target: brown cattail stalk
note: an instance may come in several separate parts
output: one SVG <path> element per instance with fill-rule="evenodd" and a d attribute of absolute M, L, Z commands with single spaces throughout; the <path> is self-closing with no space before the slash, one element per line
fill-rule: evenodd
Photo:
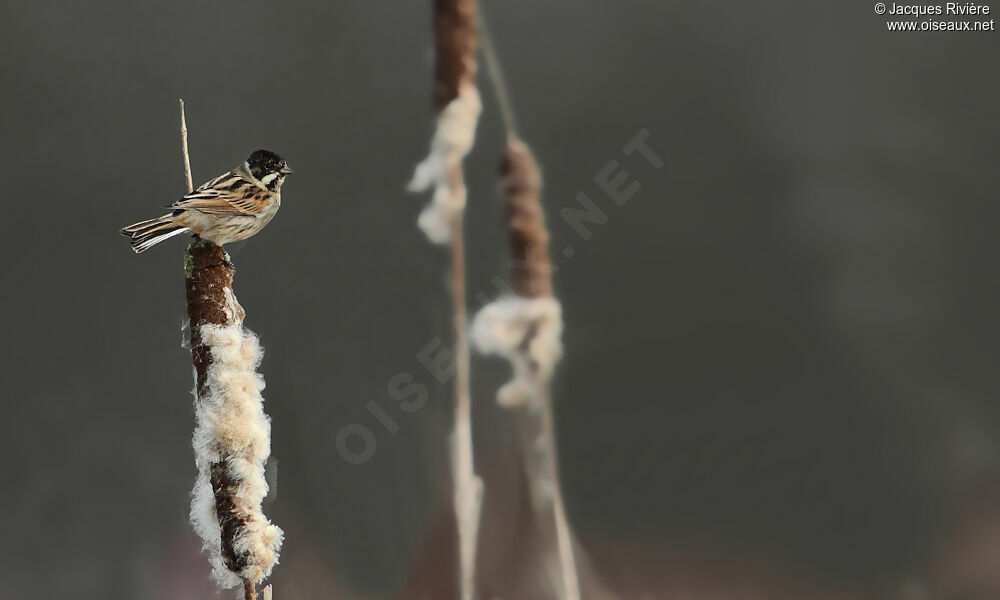
<path fill-rule="evenodd" d="M 549 252 L 549 234 L 546 228 L 544 213 L 541 202 L 541 173 L 530 150 L 523 142 L 511 139 L 501 161 L 501 181 L 503 197 L 503 212 L 507 225 L 511 265 L 511 285 L 516 294 L 523 298 L 551 297 L 553 292 L 552 283 L 552 269 Z"/>
<path fill-rule="evenodd" d="M 561 307 L 553 295 L 549 242 L 541 200 L 541 173 L 529 148 L 512 135 L 501 164 L 503 207 L 511 255 L 511 285 L 517 297 L 497 300 L 483 309 L 477 316 L 473 326 L 473 337 L 480 352 L 501 354 L 511 362 L 515 378 L 498 391 L 498 402 L 517 412 L 516 425 L 537 523 L 551 523 L 555 532 L 559 578 L 564 600 L 580 600 L 579 583 L 570 530 L 567 521 L 559 478 L 557 448 L 551 398 L 550 381 L 556 364 L 561 356 Z"/>
<path fill-rule="evenodd" d="M 196 415 L 197 425 L 193 442 L 199 475 L 193 492 L 191 519 L 213 561 L 213 575 L 225 587 L 234 587 L 242 583 L 246 600 L 256 600 L 256 585 L 271 574 L 282 539 L 282 532 L 262 514 L 260 504 L 267 492 L 263 468 L 269 454 L 270 423 L 262 408 L 263 378 L 255 371 L 262 356 L 256 336 L 241 326 L 245 315 L 232 289 L 234 268 L 223 247 L 198 238 L 188 248 L 185 259 L 187 313 L 190 325 L 190 345 L 195 372 Z M 187 142 L 186 120 L 181 100 L 181 133 L 188 192 L 193 189 Z"/>
<path fill-rule="evenodd" d="M 430 154 L 417 168 L 410 186 L 414 192 L 434 187 L 432 203 L 420 216 L 419 225 L 433 242 L 449 245 L 451 256 L 450 288 L 454 336 L 455 371 L 454 382 L 454 428 L 451 444 L 451 456 L 460 568 L 460 590 L 463 600 L 472 600 L 475 596 L 475 558 L 482 498 L 482 481 L 475 473 L 472 436 L 463 221 L 466 193 L 462 161 L 473 145 L 475 130 L 481 108 L 478 92 L 475 88 L 477 0 L 433 0 L 433 15 L 435 57 L 433 91 L 433 106 L 439 116 Z"/>
<path fill-rule="evenodd" d="M 440 113 L 459 96 L 464 85 L 474 85 L 477 70 L 476 53 L 476 42 L 478 6 L 476 0 L 433 0 L 433 16 L 435 55 L 433 101 L 435 110 Z"/>
<path fill-rule="evenodd" d="M 450 222 L 451 278 L 451 298 L 453 317 L 455 365 L 454 398 L 454 429 L 452 443 L 452 470 L 459 543 L 460 589 L 463 600 L 474 600 L 476 592 L 475 565 L 483 487 L 481 479 L 475 473 L 472 433 L 469 352 L 467 320 L 464 238 L 464 197 L 466 193 L 462 163 L 459 159 L 448 166 L 447 179 L 453 198 L 461 194 L 463 206 L 452 211 Z M 434 90 L 434 105 L 440 114 L 475 86 L 476 64 L 476 32 L 477 4 L 475 0 L 434 0 L 435 55 Z"/>

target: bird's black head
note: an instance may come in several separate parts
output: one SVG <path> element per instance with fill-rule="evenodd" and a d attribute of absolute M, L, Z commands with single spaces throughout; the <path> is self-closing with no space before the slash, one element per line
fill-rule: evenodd
<path fill-rule="evenodd" d="M 287 163 L 287 162 L 278 155 L 270 151 L 261 149 L 256 151 L 251 154 L 247 161 L 248 168 L 254 177 L 269 187 L 275 182 L 283 179 L 285 175 L 290 174 L 294 172 Z"/>

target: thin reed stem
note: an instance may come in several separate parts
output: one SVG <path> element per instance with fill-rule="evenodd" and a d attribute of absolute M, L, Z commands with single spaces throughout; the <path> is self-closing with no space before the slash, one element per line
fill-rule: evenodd
<path fill-rule="evenodd" d="M 551 480 L 552 508 L 555 525 L 564 595 L 564 600 L 580 600 L 579 578 L 575 559 L 571 534 L 565 510 L 560 475 L 556 432 L 554 421 L 554 414 L 550 393 L 546 393 L 540 400 L 541 405 L 543 426 L 542 432 L 547 450 L 547 466 Z"/>
<path fill-rule="evenodd" d="M 512 100 L 505 79 L 496 47 L 493 41 L 492 34 L 487 23 L 485 14 L 480 6 L 479 21 L 479 34 L 481 46 L 487 69 L 486 70 L 495 94 L 507 136 L 509 141 L 517 140 L 518 138 Z"/>
<path fill-rule="evenodd" d="M 474 473 L 474 462 L 472 458 L 470 368 L 467 322 L 465 262 L 464 237 L 456 234 L 463 230 L 464 215 L 461 211 L 452 215 L 451 228 L 456 235 L 452 235 L 450 243 L 451 259 L 451 299 L 453 319 L 454 350 L 456 371 L 454 384 L 456 444 L 461 461 L 458 471 L 467 476 Z"/>
<path fill-rule="evenodd" d="M 460 569 L 460 588 L 463 600 L 473 600 L 476 596 L 476 553 L 482 496 L 482 482 L 475 472 L 472 424 L 470 383 L 470 355 L 467 324 L 464 240 L 460 233 L 463 226 L 463 212 L 456 212 L 452 218 L 451 257 L 451 297 L 453 314 L 455 367 L 454 404 L 454 426 L 452 444 L 453 477 L 455 490 L 456 520 L 458 525 Z"/>
<path fill-rule="evenodd" d="M 194 190 L 192 173 L 191 169 L 188 142 L 188 132 L 186 122 L 184 100 L 179 98 L 180 116 L 180 123 L 181 140 L 186 184 L 188 193 L 192 193 Z"/>

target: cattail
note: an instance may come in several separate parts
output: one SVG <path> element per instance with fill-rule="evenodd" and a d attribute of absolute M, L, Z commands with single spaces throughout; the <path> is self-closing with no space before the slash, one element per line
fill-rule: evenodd
<path fill-rule="evenodd" d="M 278 558 L 283 533 L 262 514 L 260 506 L 268 490 L 264 469 L 270 450 L 270 422 L 263 410 L 264 379 L 255 371 L 263 357 L 257 337 L 242 326 L 244 312 L 232 290 L 233 268 L 226 253 L 221 247 L 199 239 L 189 246 L 187 286 L 188 313 L 191 326 L 191 347 L 196 376 L 196 428 L 193 441 L 198 476 L 192 494 L 191 520 L 213 562 L 213 576 L 225 587 L 256 585 L 269 575 Z"/>
<path fill-rule="evenodd" d="M 510 274 L 514 291 L 520 296 L 526 298 L 548 297 L 552 295 L 552 269 L 549 253 L 549 235 L 541 202 L 542 177 L 537 164 L 529 148 L 521 141 L 512 138 L 502 158 L 500 169 L 503 198 L 503 212 L 507 226 L 512 269 Z"/>
<path fill-rule="evenodd" d="M 501 166 L 504 214 L 511 254 L 511 286 L 516 295 L 499 299 L 482 308 L 472 324 L 472 339 L 479 352 L 504 356 L 512 365 L 513 378 L 498 391 L 497 399 L 501 405 L 518 412 L 519 441 L 534 508 L 541 523 L 548 522 L 549 514 L 555 529 L 559 578 L 564 600 L 580 600 L 577 569 L 559 481 L 557 449 L 551 402 L 550 382 L 556 365 L 562 354 L 561 338 L 562 330 L 561 305 L 553 295 L 549 251 L 549 238 L 541 202 L 541 175 L 535 159 L 527 146 L 511 135 Z"/>
<path fill-rule="evenodd" d="M 539 404 L 547 393 L 549 382 L 562 351 L 561 342 L 562 325 L 560 304 L 552 295 L 552 268 L 549 255 L 549 236 L 541 203 L 541 173 L 529 148 L 520 141 L 514 139 L 509 142 L 501 163 L 502 210 L 508 234 L 511 267 L 510 276 L 511 287 L 516 295 L 499 299 L 486 306 L 477 314 L 472 331 L 473 342 L 480 352 L 501 355 L 511 363 L 514 378 L 499 390 L 498 400 L 502 406 L 512 407 L 528 403 Z"/>
<path fill-rule="evenodd" d="M 466 202 L 466 190 L 461 162 L 473 147 L 477 124 L 482 108 L 480 97 L 475 82 L 477 68 L 476 57 L 476 24 L 478 9 L 476 0 L 433 0 L 433 19 L 435 46 L 435 59 L 433 83 L 433 105 L 437 115 L 437 122 L 428 157 L 417 166 L 408 187 L 409 191 L 420 192 L 434 187 L 431 204 L 421 214 L 418 223 L 433 243 L 444 244 L 457 238 L 453 245 L 462 245 L 462 215 Z"/>
<path fill-rule="evenodd" d="M 256 600 L 256 586 L 268 577 L 277 561 L 283 533 L 262 514 L 261 504 L 268 490 L 263 469 L 270 452 L 270 422 L 263 410 L 263 377 L 256 372 L 263 355 L 257 337 L 242 326 L 245 314 L 233 291 L 234 268 L 224 248 L 197 238 L 188 248 L 185 257 L 187 313 L 190 325 L 190 343 L 195 373 L 195 399 L 196 427 L 193 440 L 198 475 L 192 493 L 191 522 L 212 562 L 214 578 L 225 588 L 243 585 L 246 600 Z M 182 139 L 189 192 L 192 187 L 182 102 Z"/>
<path fill-rule="evenodd" d="M 429 156 L 418 165 L 409 186 L 410 191 L 421 191 L 434 187 L 432 202 L 421 214 L 418 223 L 433 243 L 449 245 L 451 256 L 451 298 L 454 335 L 455 370 L 454 385 L 454 429 L 451 441 L 451 457 L 459 551 L 460 591 L 463 600 L 472 600 L 475 595 L 475 564 L 482 496 L 482 481 L 474 472 L 471 415 L 463 226 L 466 197 L 462 160 L 472 148 L 482 104 L 475 83 L 476 69 L 476 34 L 478 6 L 475 0 L 433 0 L 435 55 L 433 104 L 437 114 L 437 124 Z"/>
<path fill-rule="evenodd" d="M 478 119 L 482 109 L 479 94 L 474 85 L 468 84 L 461 88 L 458 96 L 439 113 L 429 155 L 417 166 L 413 177 L 408 185 L 408 189 L 413 192 L 421 192 L 433 187 L 432 200 L 419 216 L 418 225 L 434 244 L 447 244 L 455 234 L 460 237 L 461 231 L 454 231 L 456 218 L 460 218 L 466 204 L 467 192 L 462 172 L 462 162 L 473 146 Z"/>

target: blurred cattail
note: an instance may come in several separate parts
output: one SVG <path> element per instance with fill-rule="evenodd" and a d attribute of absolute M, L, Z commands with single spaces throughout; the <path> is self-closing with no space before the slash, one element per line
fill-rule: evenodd
<path fill-rule="evenodd" d="M 551 266 L 548 248 L 549 236 L 540 199 L 541 175 L 535 159 L 526 145 L 513 139 L 508 145 L 501 164 L 503 211 L 507 227 L 511 258 L 511 286 L 516 295 L 499 299 L 483 308 L 476 317 L 473 326 L 473 339 L 477 349 L 485 353 L 502 355 L 511 362 L 515 378 L 499 391 L 498 400 L 503 406 L 515 406 L 530 402 L 537 404 L 546 393 L 556 363 L 561 356 L 561 306 L 552 295 Z"/>
<path fill-rule="evenodd" d="M 420 216 L 418 224 L 434 243 L 449 245 L 451 256 L 451 298 L 454 333 L 455 374 L 454 381 L 454 428 L 451 444 L 452 471 L 459 551 L 461 598 L 472 600 L 475 592 L 475 558 L 482 498 L 482 482 L 475 472 L 473 458 L 470 393 L 463 221 L 466 196 L 462 160 L 472 148 L 481 107 L 479 93 L 475 86 L 476 66 L 476 34 L 478 7 L 475 0 L 433 0 L 435 55 L 433 104 L 438 116 L 429 156 L 417 167 L 409 187 L 410 191 L 422 191 L 434 186 L 432 202 Z"/>
<path fill-rule="evenodd" d="M 539 524 L 551 523 L 555 536 L 555 587 L 562 590 L 562 599 L 580 600 L 579 583 L 571 536 L 566 517 L 559 480 L 557 449 L 551 402 L 550 383 L 555 367 L 562 354 L 561 338 L 562 330 L 561 305 L 552 293 L 552 267 L 549 256 L 549 238 L 541 202 L 541 174 L 530 149 L 512 134 L 501 165 L 503 208 L 510 248 L 511 281 L 515 296 L 501 298 L 484 307 L 477 315 L 472 326 L 472 340 L 480 353 L 501 355 L 512 364 L 513 379 L 498 390 L 497 400 L 501 405 L 518 412 L 515 422 L 534 510 Z"/>
<path fill-rule="evenodd" d="M 195 371 L 196 423 L 193 444 L 198 475 L 192 492 L 191 521 L 211 559 L 214 578 L 225 588 L 243 585 L 246 600 L 256 600 L 256 586 L 269 576 L 277 561 L 283 533 L 262 514 L 261 504 L 268 491 L 264 469 L 270 450 L 270 422 L 263 410 L 264 379 L 256 372 L 263 355 L 257 337 L 242 326 L 245 312 L 238 302 L 232 288 L 234 269 L 223 247 L 197 238 L 188 248 L 185 257 L 187 313 L 190 325 L 190 345 Z M 182 101 L 182 140 L 189 193 L 192 187 Z"/>
<path fill-rule="evenodd" d="M 512 286 L 518 295 L 526 298 L 547 297 L 552 295 L 552 268 L 549 253 L 549 234 L 546 227 L 544 212 L 541 201 L 542 176 L 534 157 L 528 147 L 518 139 L 511 139 L 502 158 L 500 169 L 503 200 L 503 211 L 507 226 L 510 252 Z"/>
<path fill-rule="evenodd" d="M 478 91 L 473 84 L 466 84 L 460 90 L 458 96 L 439 113 L 429 155 L 416 168 L 408 187 L 410 191 L 421 192 L 433 187 L 434 191 L 431 202 L 421 213 L 418 224 L 431 241 L 437 244 L 447 244 L 457 232 L 453 232 L 455 219 L 465 208 L 467 192 L 462 173 L 462 161 L 473 146 L 478 119 L 481 112 L 481 103 Z"/>
<path fill-rule="evenodd" d="M 477 124 L 482 108 L 479 93 L 475 85 L 476 65 L 476 24 L 477 6 L 475 0 L 434 0 L 435 63 L 434 72 L 433 105 L 437 115 L 437 121 L 429 155 L 416 168 L 408 187 L 411 192 L 421 192 L 433 187 L 434 191 L 430 205 L 421 213 L 418 224 L 433 243 L 446 244 L 456 235 L 461 243 L 461 221 L 455 222 L 465 208 L 467 194 L 461 162 L 473 147 Z"/>

